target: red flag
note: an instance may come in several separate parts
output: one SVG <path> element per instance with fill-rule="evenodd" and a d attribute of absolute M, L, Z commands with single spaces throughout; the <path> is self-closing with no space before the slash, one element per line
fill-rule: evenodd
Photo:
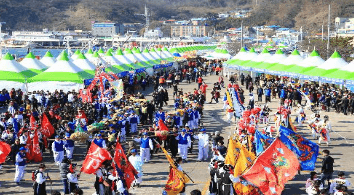
<path fill-rule="evenodd" d="M 33 159 L 32 150 L 33 152 L 32 147 L 33 147 L 32 142 L 30 136 L 30 132 L 28 132 L 27 135 L 26 147 L 27 151 L 26 152 L 26 156 L 27 160 L 31 161 Z"/>
<path fill-rule="evenodd" d="M 168 127 L 166 126 L 162 120 L 163 119 L 159 119 L 158 124 L 159 130 L 164 131 L 169 131 Z"/>
<path fill-rule="evenodd" d="M 46 114 L 44 113 L 43 113 L 41 125 L 41 131 L 42 135 L 44 135 L 46 137 L 52 137 L 50 136 L 54 134 L 54 128 L 50 122 Z"/>
<path fill-rule="evenodd" d="M 124 179 L 128 189 L 129 189 L 131 185 L 135 179 L 135 175 L 139 174 L 138 173 L 129 161 L 124 153 L 124 151 L 122 148 L 122 147 L 119 142 L 117 142 L 114 156 L 114 160 L 117 165 L 122 171 L 124 175 Z"/>
<path fill-rule="evenodd" d="M 32 160 L 35 162 L 41 162 L 43 160 L 42 155 L 40 148 L 38 135 L 38 131 L 37 128 L 34 132 L 33 143 L 31 154 L 32 154 Z"/>
<path fill-rule="evenodd" d="M 82 166 L 81 171 L 82 172 L 89 174 L 92 174 L 96 172 L 98 168 L 102 165 L 103 162 L 107 160 L 111 160 L 111 157 L 109 152 L 105 149 L 101 148 L 98 146 L 93 142 L 92 142 Z"/>
<path fill-rule="evenodd" d="M 163 119 L 159 119 L 158 124 L 159 130 L 161 131 L 155 131 L 155 136 L 156 136 L 161 140 L 166 140 L 168 135 L 169 131 L 168 127 L 166 126 L 162 120 Z"/>
<path fill-rule="evenodd" d="M 6 158 L 11 151 L 11 146 L 8 144 L 4 142 L 0 141 L 0 164 L 4 163 L 6 159 Z"/>
<path fill-rule="evenodd" d="M 294 177 L 299 169 L 300 165 L 297 156 L 290 150 L 286 146 L 278 137 L 256 160 L 254 164 L 242 177 L 259 188 L 261 192 L 265 195 L 280 195 L 284 188 L 285 183 Z"/>
<path fill-rule="evenodd" d="M 30 120 L 30 127 L 32 128 L 36 126 L 36 121 L 33 115 L 31 113 Z"/>

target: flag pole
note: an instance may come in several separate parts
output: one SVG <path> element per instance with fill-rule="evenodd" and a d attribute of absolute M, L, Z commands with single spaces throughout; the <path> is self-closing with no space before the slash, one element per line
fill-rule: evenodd
<path fill-rule="evenodd" d="M 187 176 L 189 178 L 192 183 L 195 183 L 189 175 L 183 170 L 182 169 L 183 174 Z M 156 140 L 152 138 L 153 141 L 157 144 L 159 144 L 157 145 L 164 149 Z M 171 158 L 174 164 L 177 164 L 173 158 Z"/>

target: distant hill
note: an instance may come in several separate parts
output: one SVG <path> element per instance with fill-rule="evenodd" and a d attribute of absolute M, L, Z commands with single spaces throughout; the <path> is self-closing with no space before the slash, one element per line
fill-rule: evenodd
<path fill-rule="evenodd" d="M 173 17 L 177 19 L 189 19 L 192 17 L 204 17 L 212 15 L 219 12 L 231 10 L 238 8 L 253 8 L 253 15 L 243 21 L 245 25 L 270 25 L 274 24 L 289 27 L 299 28 L 302 26 L 305 31 L 312 32 L 319 31 L 322 25 L 327 25 L 328 4 L 331 4 L 332 8 L 331 19 L 334 24 L 334 18 L 338 16 L 349 17 L 354 17 L 354 0 L 257 0 L 257 5 L 255 0 L 15 0 L 0 0 L 0 21 L 7 22 L 5 29 L 14 30 L 39 30 L 46 28 L 58 30 L 73 29 L 91 30 L 91 20 L 104 21 L 108 20 L 127 23 L 132 22 L 139 22 L 144 23 L 144 17 L 139 15 L 144 13 L 144 7 L 146 3 L 151 12 L 151 19 L 156 21 L 168 19 Z M 236 27 L 240 25 L 240 20 L 234 19 L 227 19 L 213 24 L 216 28 L 223 29 L 229 27 Z"/>

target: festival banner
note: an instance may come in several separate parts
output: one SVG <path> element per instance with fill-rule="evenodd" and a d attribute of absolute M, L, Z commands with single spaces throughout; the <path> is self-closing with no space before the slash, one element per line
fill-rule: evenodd
<path fill-rule="evenodd" d="M 101 148 L 98 146 L 93 142 L 91 142 L 91 145 L 88 151 L 85 159 L 82 165 L 81 171 L 79 172 L 83 172 L 87 174 L 94 174 L 97 170 L 100 166 L 101 168 L 102 163 L 107 160 L 111 160 L 111 157 L 109 152 L 105 149 Z"/>
<path fill-rule="evenodd" d="M 263 134 L 257 130 L 255 131 L 256 145 L 256 152 L 257 156 L 261 154 L 265 149 L 269 147 L 269 145 L 273 142 L 274 138 L 268 137 L 268 136 Z"/>
<path fill-rule="evenodd" d="M 169 195 L 177 195 L 183 190 L 185 183 L 180 179 L 179 174 L 179 170 L 175 168 L 171 167 L 168 180 L 165 186 L 165 189 L 164 189 L 167 193 Z"/>
<path fill-rule="evenodd" d="M 11 146 L 5 142 L 0 141 L 0 164 L 4 163 L 8 155 L 11 151 Z"/>
<path fill-rule="evenodd" d="M 319 146 L 315 143 L 305 138 L 291 130 L 282 126 L 281 125 L 279 130 L 280 132 L 280 140 L 291 150 L 297 155 L 301 165 L 301 170 L 306 170 L 311 171 L 315 169 L 315 165 L 319 151 Z"/>
<path fill-rule="evenodd" d="M 226 93 L 227 97 L 227 101 L 229 104 L 229 106 L 233 108 L 233 105 L 232 100 L 230 94 L 230 93 L 227 89 Z M 229 90 L 230 90 L 230 89 L 229 88 Z"/>
<path fill-rule="evenodd" d="M 189 179 L 182 171 L 178 170 L 173 160 L 166 150 L 162 147 L 161 148 L 170 164 L 171 167 L 169 175 L 169 178 L 165 186 L 165 191 L 166 191 L 168 195 L 176 195 L 180 193 L 183 189 L 184 185 L 190 181 Z"/>
<path fill-rule="evenodd" d="M 250 169 L 243 174 L 242 177 L 243 178 L 257 187 L 265 195 L 280 195 L 284 188 L 284 185 L 296 175 L 300 167 L 300 165 L 297 156 L 289 149 L 286 146 L 278 137 L 273 142 L 256 160 Z"/>
<path fill-rule="evenodd" d="M 25 145 L 26 151 L 26 156 L 27 160 L 31 161 L 33 158 L 32 151 L 33 151 L 32 147 L 33 147 L 31 138 L 30 137 L 30 133 L 28 130 L 27 134 L 26 147 Z"/>
<path fill-rule="evenodd" d="M 229 90 L 230 92 L 233 104 L 233 107 L 235 111 L 236 117 L 241 117 L 243 112 L 245 109 L 239 97 L 238 93 L 234 88 L 230 88 Z"/>
<path fill-rule="evenodd" d="M 54 129 L 54 128 L 50 122 L 46 114 L 44 113 L 43 113 L 41 125 L 41 131 L 42 135 L 43 135 L 48 138 L 49 138 L 53 135 L 55 130 Z"/>
<path fill-rule="evenodd" d="M 225 159 L 225 164 L 229 164 L 233 166 L 237 165 L 236 164 L 237 159 L 241 149 L 241 147 L 243 147 L 239 142 L 230 138 L 229 140 L 227 152 Z"/>
<path fill-rule="evenodd" d="M 125 181 L 125 185 L 126 185 L 128 189 L 130 188 L 135 179 L 135 177 L 138 173 L 127 158 L 121 145 L 118 141 L 119 137 L 117 137 L 117 142 L 115 151 L 114 155 L 114 159 L 113 157 L 115 163 L 123 173 L 124 176 L 123 179 Z"/>
<path fill-rule="evenodd" d="M 237 177 L 238 177 L 243 173 L 249 168 L 253 165 L 253 163 L 256 158 L 256 157 L 253 153 L 249 151 L 244 147 L 242 146 L 240 149 L 240 151 L 236 164 L 234 168 L 234 176 Z M 246 182 L 236 182 L 238 183 L 234 183 L 234 187 L 236 194 L 240 195 L 244 195 L 257 194 L 257 192 L 256 188 Z"/>
<path fill-rule="evenodd" d="M 32 160 L 35 162 L 41 162 L 43 159 L 39 143 L 38 131 L 39 130 L 35 129 L 33 139 L 33 145 L 31 149 L 32 149 L 32 153 L 31 151 L 32 156 Z"/>
<path fill-rule="evenodd" d="M 121 99 L 123 97 L 124 93 L 124 88 L 122 79 L 118 79 L 120 80 L 116 80 L 112 82 L 111 83 L 113 88 L 116 92 L 116 98 L 114 98 L 118 100 Z"/>

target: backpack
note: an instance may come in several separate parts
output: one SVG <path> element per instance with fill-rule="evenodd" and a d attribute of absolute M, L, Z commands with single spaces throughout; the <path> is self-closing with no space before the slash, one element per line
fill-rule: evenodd
<path fill-rule="evenodd" d="M 35 182 L 36 180 L 37 175 L 39 172 L 39 170 L 35 170 L 37 171 L 32 171 L 32 181 Z"/>

